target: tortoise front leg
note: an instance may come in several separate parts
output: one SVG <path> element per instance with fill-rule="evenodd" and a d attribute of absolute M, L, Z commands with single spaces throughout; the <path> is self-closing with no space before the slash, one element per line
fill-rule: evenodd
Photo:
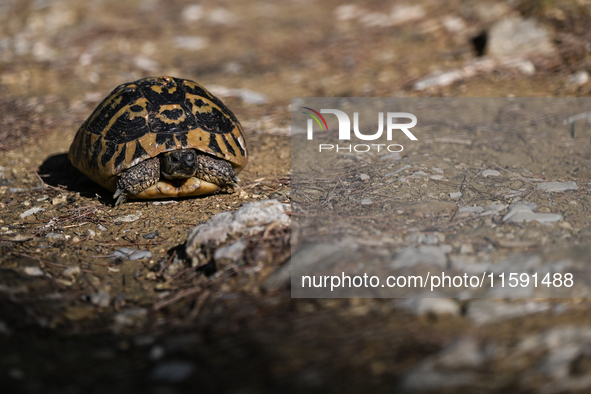
<path fill-rule="evenodd" d="M 121 173 L 121 174 L 117 183 L 117 189 L 114 194 L 113 198 L 117 198 L 115 205 L 119 205 L 127 201 L 127 197 L 135 195 L 157 183 L 160 177 L 160 162 L 158 158 L 153 158 L 139 163 L 135 166 Z"/>

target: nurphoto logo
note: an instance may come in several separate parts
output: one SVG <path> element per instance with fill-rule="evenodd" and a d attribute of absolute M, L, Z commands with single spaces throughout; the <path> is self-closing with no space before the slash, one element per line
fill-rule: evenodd
<path fill-rule="evenodd" d="M 347 141 L 351 140 L 351 130 L 353 130 L 355 137 L 360 140 L 367 141 L 373 141 L 381 138 L 384 130 L 384 112 L 378 112 L 378 130 L 373 134 L 365 134 L 360 131 L 359 126 L 359 112 L 353 112 L 353 128 L 351 128 L 351 122 L 349 116 L 343 111 L 335 109 L 321 109 L 320 112 L 308 107 L 302 107 L 311 112 L 302 112 L 311 117 L 307 122 L 307 140 L 313 140 L 314 128 L 314 121 L 317 123 L 321 131 L 328 131 L 328 125 L 322 113 L 334 114 L 337 118 L 339 126 L 338 139 L 343 141 Z M 402 112 L 388 112 L 386 115 L 386 137 L 388 141 L 392 141 L 395 130 L 400 130 L 411 140 L 415 141 L 418 139 L 408 130 L 417 124 L 417 120 L 416 116 L 410 113 Z M 383 147 L 390 152 L 399 152 L 403 150 L 403 146 L 399 144 L 356 144 L 350 145 L 319 144 L 319 152 L 328 151 L 368 152 L 372 150 L 380 151 Z M 410 119 L 409 123 L 396 123 L 401 119 Z"/>

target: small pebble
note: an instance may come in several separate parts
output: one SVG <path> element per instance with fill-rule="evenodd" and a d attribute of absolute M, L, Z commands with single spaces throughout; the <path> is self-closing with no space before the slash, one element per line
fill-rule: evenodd
<path fill-rule="evenodd" d="M 44 272 L 41 269 L 41 268 L 33 266 L 27 266 L 29 267 L 24 267 L 23 271 L 26 275 L 33 276 L 44 276 Z"/>
<path fill-rule="evenodd" d="M 64 271 L 62 271 L 61 275 L 65 277 L 71 278 L 77 275 L 81 275 L 81 271 L 80 267 L 76 266 L 66 268 Z"/>
<path fill-rule="evenodd" d="M 565 182 L 548 182 L 540 183 L 536 185 L 536 190 L 541 190 L 547 192 L 557 192 L 569 190 L 578 190 L 577 184 L 573 181 L 569 181 Z"/>
<path fill-rule="evenodd" d="M 136 221 L 141 217 L 141 213 L 136 213 L 138 214 L 132 214 L 119 217 L 115 219 L 114 218 L 114 223 L 119 223 L 132 222 Z"/>
<path fill-rule="evenodd" d="M 129 260 L 133 261 L 145 258 L 151 258 L 152 256 L 151 252 L 147 250 L 140 251 L 140 250 L 123 247 L 115 251 L 111 256 L 112 260 Z"/>
<path fill-rule="evenodd" d="M 366 198 L 361 200 L 361 204 L 366 205 L 371 205 L 373 202 L 371 198 Z"/>
<path fill-rule="evenodd" d="M 157 229 L 156 231 L 143 235 L 143 238 L 146 239 L 153 239 L 159 235 L 159 233 Z"/>
<path fill-rule="evenodd" d="M 453 192 L 449 194 L 449 195 L 452 200 L 459 199 L 462 195 L 462 193 L 460 192 Z"/>
<path fill-rule="evenodd" d="M 46 209 L 39 207 L 34 207 L 27 210 L 21 214 L 20 215 L 21 218 L 25 218 L 34 214 L 40 212 L 44 211 Z"/>
<path fill-rule="evenodd" d="M 493 177 L 500 176 L 500 172 L 496 170 L 487 169 L 482 172 L 482 176 L 484 177 L 495 176 Z"/>
<path fill-rule="evenodd" d="M 370 178 L 369 175 L 365 174 L 360 174 L 359 176 L 362 181 L 368 180 Z"/>
<path fill-rule="evenodd" d="M 90 300 L 92 304 L 97 306 L 100 308 L 106 308 L 110 305 L 111 297 L 108 293 L 100 291 L 96 293 L 95 293 L 90 296 Z"/>

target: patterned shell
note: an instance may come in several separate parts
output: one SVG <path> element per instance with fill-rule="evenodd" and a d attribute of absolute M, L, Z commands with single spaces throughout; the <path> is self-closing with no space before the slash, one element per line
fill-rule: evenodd
<path fill-rule="evenodd" d="M 242 127 L 232 112 L 216 97 L 200 85 L 192 81 L 164 76 L 147 78 L 121 85 L 111 92 L 80 127 L 69 150 L 69 157 L 73 165 L 93 180 L 109 190 L 115 191 L 118 174 L 147 159 L 154 157 L 163 152 L 179 149 L 192 148 L 229 161 L 238 173 L 247 163 L 247 150 Z"/>

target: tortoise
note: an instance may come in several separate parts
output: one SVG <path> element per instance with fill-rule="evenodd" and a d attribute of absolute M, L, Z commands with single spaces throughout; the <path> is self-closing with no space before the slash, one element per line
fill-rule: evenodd
<path fill-rule="evenodd" d="M 247 150 L 243 129 L 234 114 L 216 97 L 199 84 L 190 80 L 165 76 L 145 78 L 118 86 L 103 100 L 79 129 L 69 149 L 69 158 L 73 165 L 94 181 L 114 193 L 117 205 L 124 203 L 128 198 L 147 199 L 192 196 L 214 193 L 221 190 L 231 191 L 239 180 L 237 175 L 247 163 Z"/>

